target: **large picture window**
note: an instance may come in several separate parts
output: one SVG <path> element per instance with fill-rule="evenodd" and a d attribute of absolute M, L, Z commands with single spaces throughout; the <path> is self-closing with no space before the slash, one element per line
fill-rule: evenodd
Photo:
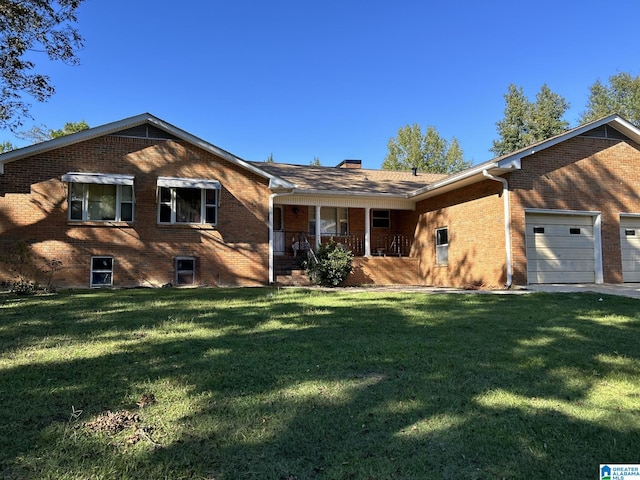
<path fill-rule="evenodd" d="M 321 235 L 338 235 L 343 236 L 348 235 L 348 208 L 322 207 L 320 215 L 320 229 Z M 311 207 L 309 209 L 309 233 L 313 235 L 315 234 L 316 223 L 315 208 Z"/>
<path fill-rule="evenodd" d="M 134 222 L 134 201 L 133 176 L 83 173 L 69 173 L 62 177 L 63 181 L 69 182 L 69 219 L 76 221 L 113 221 Z"/>
<path fill-rule="evenodd" d="M 219 197 L 219 185 L 217 181 L 191 179 L 175 179 L 161 176 L 158 180 L 158 222 L 169 224 L 217 224 Z"/>

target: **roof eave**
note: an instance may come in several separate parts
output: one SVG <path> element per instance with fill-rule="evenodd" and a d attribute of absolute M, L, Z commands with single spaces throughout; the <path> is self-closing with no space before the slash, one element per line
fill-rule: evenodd
<path fill-rule="evenodd" d="M 0 174 L 4 174 L 4 165 L 8 163 L 34 155 L 43 153 L 131 128 L 144 124 L 149 123 L 186 142 L 223 158 L 231 163 L 269 180 L 271 187 L 272 183 L 277 187 L 291 188 L 293 184 L 262 170 L 234 155 L 181 129 L 174 126 L 149 113 L 145 113 L 121 120 L 85 130 L 61 137 L 14 150 L 0 155 Z"/>

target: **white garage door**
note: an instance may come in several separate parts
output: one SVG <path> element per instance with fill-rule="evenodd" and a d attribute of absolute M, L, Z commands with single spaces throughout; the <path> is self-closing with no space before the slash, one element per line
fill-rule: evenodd
<path fill-rule="evenodd" d="M 595 283 L 595 270 L 594 235 L 593 217 L 586 215 L 541 214 L 527 213 L 526 218 L 526 249 L 528 282 L 532 284 L 543 283 Z"/>
<path fill-rule="evenodd" d="M 621 248 L 622 266 L 623 282 L 640 282 L 640 218 L 636 217 L 627 217 L 621 216 L 620 222 L 621 228 L 620 227 L 621 240 L 620 238 Z"/>

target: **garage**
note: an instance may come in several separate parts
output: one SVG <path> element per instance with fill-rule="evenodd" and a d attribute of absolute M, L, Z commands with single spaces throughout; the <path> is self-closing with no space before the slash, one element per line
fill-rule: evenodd
<path fill-rule="evenodd" d="M 622 267 L 623 282 L 640 282 L 640 216 L 620 216 L 620 239 Z"/>
<path fill-rule="evenodd" d="M 596 237 L 600 232 L 594 228 L 594 216 L 590 214 L 527 213 L 525 218 L 526 224 L 526 250 L 528 283 L 532 284 L 545 283 L 596 283 L 601 277 L 602 268 L 597 266 L 596 255 Z"/>

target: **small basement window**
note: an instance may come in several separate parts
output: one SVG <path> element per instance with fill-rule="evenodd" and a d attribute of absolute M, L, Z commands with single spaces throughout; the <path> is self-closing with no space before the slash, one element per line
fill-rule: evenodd
<path fill-rule="evenodd" d="M 632 229 L 625 229 L 625 235 L 628 236 L 635 236 L 636 234 L 636 230 Z"/>
<path fill-rule="evenodd" d="M 113 285 L 113 257 L 107 256 L 97 256 L 91 258 L 90 287 L 108 287 Z"/>
<path fill-rule="evenodd" d="M 533 229 L 533 233 L 536 234 L 544 234 L 545 232 L 545 228 L 543 227 L 534 227 Z"/>
<path fill-rule="evenodd" d="M 581 229 L 579 228 L 570 228 L 569 232 L 570 232 L 571 235 L 580 235 L 581 233 Z"/>
<path fill-rule="evenodd" d="M 175 285 L 195 285 L 195 257 L 175 257 Z"/>

